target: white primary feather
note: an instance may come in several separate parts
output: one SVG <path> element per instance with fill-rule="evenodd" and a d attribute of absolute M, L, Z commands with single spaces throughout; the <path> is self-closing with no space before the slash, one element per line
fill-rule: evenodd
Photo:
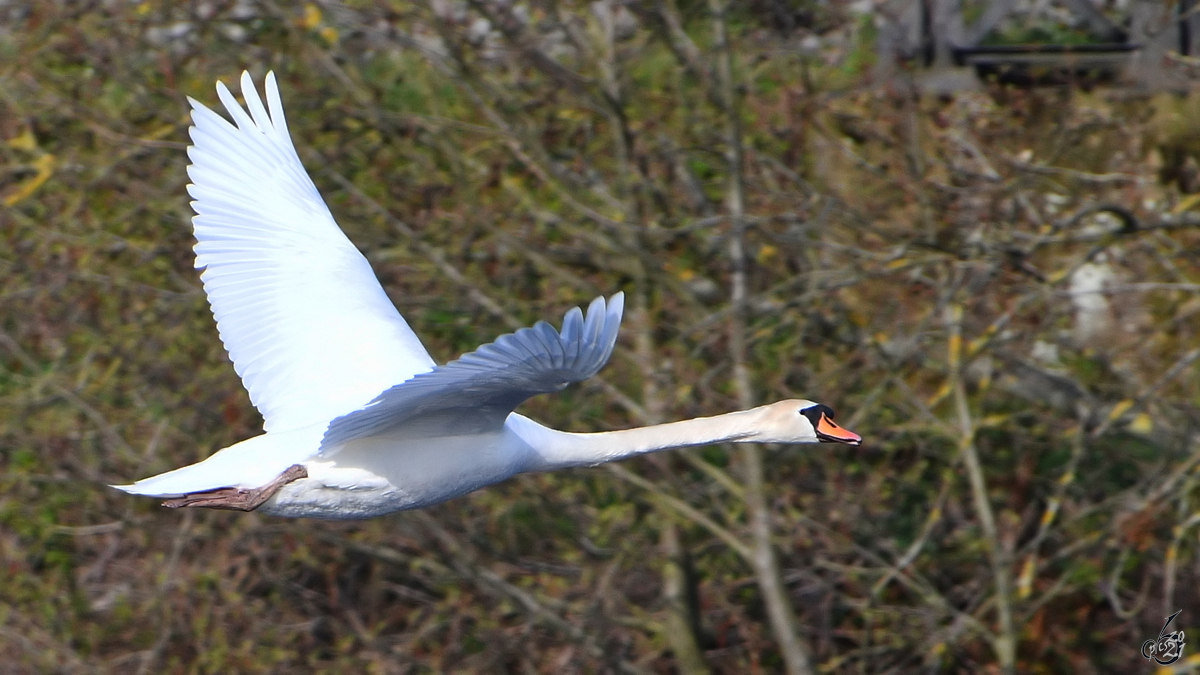
<path fill-rule="evenodd" d="M 217 92 L 237 127 L 192 98 L 193 118 L 189 193 L 193 196 L 196 262 L 224 344 L 269 432 L 296 429 L 343 415 L 367 404 L 384 390 L 432 368 L 435 363 L 383 291 L 365 258 L 340 230 L 303 167 L 290 140 L 274 75 L 266 77 L 267 109 L 263 105 L 248 73 L 240 80 L 249 115 L 221 82 Z"/>

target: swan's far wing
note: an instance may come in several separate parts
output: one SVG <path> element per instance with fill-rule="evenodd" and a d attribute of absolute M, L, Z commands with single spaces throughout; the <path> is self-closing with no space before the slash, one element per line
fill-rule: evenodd
<path fill-rule="evenodd" d="M 193 99 L 188 193 L 193 197 L 196 262 L 223 342 L 253 402 L 264 417 L 266 431 L 284 431 L 328 420 L 364 406 L 384 389 L 434 367 L 432 359 L 381 288 L 368 262 L 340 230 L 300 161 L 290 140 L 275 77 L 267 74 L 265 108 L 248 73 L 240 79 L 247 109 L 243 109 L 222 82 L 216 88 L 236 126 Z"/>
<path fill-rule="evenodd" d="M 561 332 L 544 322 L 506 335 L 454 361 L 386 390 L 363 408 L 331 421 L 322 443 L 322 452 L 355 439 L 378 435 L 422 417 L 454 420 L 473 429 L 497 428 L 520 403 L 535 395 L 561 390 L 571 383 L 587 379 L 596 374 L 608 360 L 614 347 L 623 311 L 623 294 L 617 293 L 606 303 L 602 296 L 590 304 L 586 317 L 577 307 L 566 314 Z"/>

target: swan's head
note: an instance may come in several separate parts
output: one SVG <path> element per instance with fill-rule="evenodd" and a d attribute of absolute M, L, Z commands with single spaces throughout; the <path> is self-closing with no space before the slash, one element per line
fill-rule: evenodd
<path fill-rule="evenodd" d="M 764 438 L 754 439 L 763 442 L 796 443 L 835 442 L 858 446 L 862 440 L 860 436 L 834 423 L 835 412 L 825 405 L 806 400 L 785 400 L 764 407 L 767 418 L 767 429 Z"/>

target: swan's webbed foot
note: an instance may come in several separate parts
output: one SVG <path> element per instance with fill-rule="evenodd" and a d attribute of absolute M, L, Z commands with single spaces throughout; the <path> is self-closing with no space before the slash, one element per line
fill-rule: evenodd
<path fill-rule="evenodd" d="M 230 487 L 189 494 L 163 502 L 162 506 L 170 508 L 197 507 L 244 511 L 252 511 L 260 506 L 286 484 L 308 476 L 306 468 L 298 464 L 290 467 L 274 480 L 261 487 L 250 489 L 243 489 Z"/>

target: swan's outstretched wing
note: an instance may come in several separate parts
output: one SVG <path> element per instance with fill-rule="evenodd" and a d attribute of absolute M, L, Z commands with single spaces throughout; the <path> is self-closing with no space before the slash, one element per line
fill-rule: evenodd
<path fill-rule="evenodd" d="M 265 108 L 247 72 L 240 82 L 248 113 L 221 82 L 216 85 L 219 96 L 236 126 L 193 99 L 188 191 L 193 200 L 196 262 L 223 342 L 255 406 L 264 415 L 266 431 L 284 431 L 326 421 L 361 407 L 387 388 L 434 367 L 432 359 L 381 288 L 367 261 L 341 231 L 302 165 L 291 142 L 273 72 L 267 75 Z"/>
<path fill-rule="evenodd" d="M 520 403 L 537 394 L 553 392 L 595 375 L 609 359 L 615 344 L 623 309 L 623 294 L 617 293 L 606 304 L 603 296 L 590 303 L 586 317 L 577 307 L 566 314 L 561 332 L 544 322 L 506 335 L 454 361 L 417 376 L 382 393 L 362 409 L 332 421 L 322 442 L 322 451 L 334 448 L 354 439 L 379 435 L 423 417 L 439 420 L 439 427 L 449 421 L 462 426 L 459 432 L 498 427 Z"/>

